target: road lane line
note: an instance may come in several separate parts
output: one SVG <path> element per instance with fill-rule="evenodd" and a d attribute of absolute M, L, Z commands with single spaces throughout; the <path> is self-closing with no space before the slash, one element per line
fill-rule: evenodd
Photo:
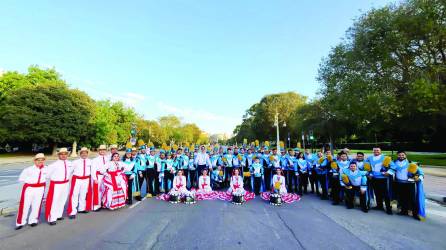
<path fill-rule="evenodd" d="M 0 178 L 17 178 L 20 176 L 16 175 L 18 176 L 1 176 L 0 174 Z"/>
<path fill-rule="evenodd" d="M 146 199 L 146 198 L 145 196 L 142 200 L 137 202 L 129 207 L 129 209 L 131 209 L 135 207 L 140 204 L 140 203 Z"/>

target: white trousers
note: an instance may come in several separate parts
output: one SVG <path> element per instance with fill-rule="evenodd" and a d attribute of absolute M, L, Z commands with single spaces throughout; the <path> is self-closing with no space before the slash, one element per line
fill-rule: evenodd
<path fill-rule="evenodd" d="M 54 222 L 59 218 L 63 217 L 63 215 L 64 207 L 68 197 L 69 187 L 69 183 L 67 182 L 68 183 L 58 184 L 54 184 L 52 201 L 49 201 L 47 197 L 47 203 L 50 202 L 51 207 L 50 210 L 49 216 L 47 218 L 48 222 Z M 50 189 L 51 189 L 51 184 L 50 185 Z M 49 194 L 51 191 L 51 190 L 50 191 L 49 189 Z"/>
<path fill-rule="evenodd" d="M 17 215 L 16 226 L 21 226 L 26 225 L 28 218 L 28 223 L 30 224 L 34 223 L 38 223 L 38 219 L 40 214 L 42 200 L 44 194 L 45 186 L 35 187 L 26 186 L 26 183 L 23 187 L 22 194 L 20 202 L 19 209 Z M 28 216 L 29 213 L 29 218 Z"/>
<path fill-rule="evenodd" d="M 71 203 L 67 211 L 69 216 L 70 215 L 76 215 L 78 211 L 85 211 L 86 209 L 86 199 L 90 182 L 90 178 L 84 179 L 74 179 L 74 176 L 71 184 L 72 186 L 70 187 L 71 197 L 69 198 L 69 202 L 72 202 Z"/>

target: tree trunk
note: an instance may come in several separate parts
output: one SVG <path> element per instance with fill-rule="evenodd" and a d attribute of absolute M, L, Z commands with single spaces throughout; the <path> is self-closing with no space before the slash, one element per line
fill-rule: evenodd
<path fill-rule="evenodd" d="M 57 143 L 54 143 L 53 146 L 52 152 L 52 156 L 57 156 Z"/>

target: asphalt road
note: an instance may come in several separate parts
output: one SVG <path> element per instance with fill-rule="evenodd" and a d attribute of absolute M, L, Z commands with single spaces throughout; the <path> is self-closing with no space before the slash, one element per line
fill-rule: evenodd
<path fill-rule="evenodd" d="M 320 200 L 312 195 L 302 197 L 302 201 L 280 207 L 274 207 L 258 198 L 241 206 L 236 206 L 224 201 L 201 201 L 194 205 L 172 204 L 154 199 L 145 200 L 131 208 L 125 208 L 115 211 L 103 211 L 81 215 L 75 220 L 66 219 L 55 226 L 50 226 L 44 223 L 35 228 L 27 227 L 18 231 L 14 230 L 14 217 L 0 217 L 0 240 L 2 249 L 176 249 L 368 249 L 372 248 L 387 249 L 403 248 L 410 249 L 445 249 L 444 230 L 446 226 L 446 217 L 432 214 L 426 222 L 415 221 L 411 217 L 389 216 L 383 212 L 373 211 L 365 214 L 358 209 L 348 210 L 341 206 L 332 206 L 329 202 Z"/>

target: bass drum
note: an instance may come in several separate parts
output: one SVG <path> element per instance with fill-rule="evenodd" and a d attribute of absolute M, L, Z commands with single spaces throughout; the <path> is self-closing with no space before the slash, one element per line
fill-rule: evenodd
<path fill-rule="evenodd" d="M 245 200 L 244 201 L 244 197 L 243 194 L 233 194 L 232 197 L 232 203 L 238 205 L 239 205 L 243 204 Z"/>
<path fill-rule="evenodd" d="M 169 198 L 169 202 L 175 204 L 180 202 L 181 201 L 180 198 L 179 194 L 170 194 Z"/>
<path fill-rule="evenodd" d="M 275 193 L 271 193 L 270 198 L 270 204 L 276 206 L 281 206 L 282 204 L 282 198 L 280 194 Z"/>
<path fill-rule="evenodd" d="M 191 195 L 186 195 L 184 198 L 184 203 L 187 204 L 192 204 L 196 203 L 196 202 L 193 196 Z"/>

